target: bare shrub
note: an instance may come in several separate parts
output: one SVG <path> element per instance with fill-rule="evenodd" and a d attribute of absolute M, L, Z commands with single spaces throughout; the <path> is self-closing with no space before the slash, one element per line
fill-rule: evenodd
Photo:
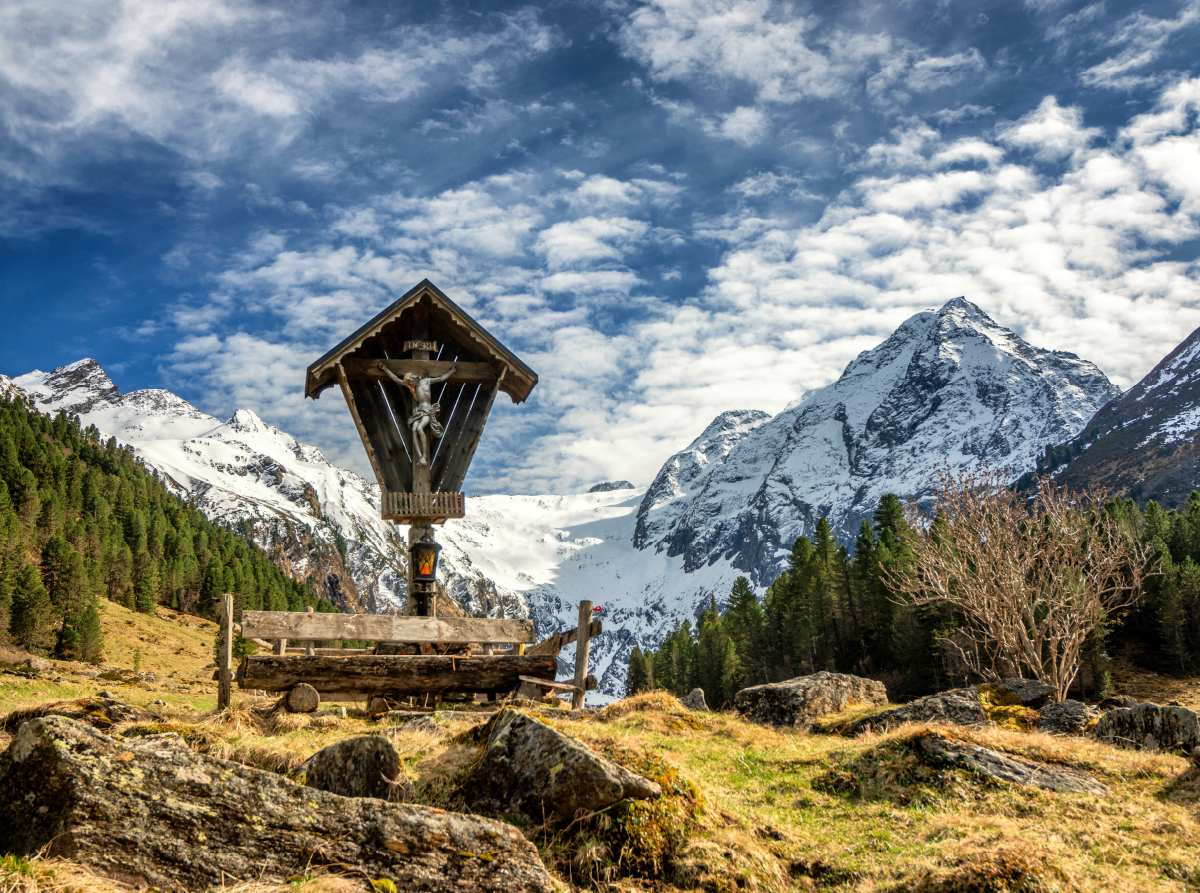
<path fill-rule="evenodd" d="M 1057 700 L 1062 699 L 1077 675 L 1086 638 L 1111 614 L 1139 601 L 1147 554 L 1137 536 L 1104 510 L 1105 491 L 1074 492 L 1041 479 L 1034 499 L 1010 490 L 1002 473 L 990 470 L 953 472 L 941 468 L 936 475 L 930 514 L 913 501 L 906 510 L 913 564 L 893 581 L 900 597 L 912 605 L 942 603 L 953 609 L 958 627 L 941 641 L 948 652 L 983 679 L 998 680 L 1006 675 L 1040 679 L 1055 687 Z"/>

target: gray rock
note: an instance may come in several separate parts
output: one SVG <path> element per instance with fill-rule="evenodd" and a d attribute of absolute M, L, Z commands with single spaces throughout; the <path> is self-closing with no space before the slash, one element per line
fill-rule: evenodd
<path fill-rule="evenodd" d="M 700 711 L 708 711 L 709 709 L 706 703 L 704 692 L 702 688 L 694 688 L 690 693 L 679 700 L 681 704 L 691 710 Z"/>
<path fill-rule="evenodd" d="M 931 735 L 918 738 L 915 743 L 921 751 L 937 760 L 964 766 L 996 780 L 1063 793 L 1085 793 L 1101 796 L 1107 794 L 1107 787 L 1094 777 L 1082 771 L 1035 762 L 972 744 Z"/>
<path fill-rule="evenodd" d="M 749 687 L 738 692 L 734 699 L 735 708 L 750 720 L 774 725 L 807 728 L 818 718 L 857 705 L 883 706 L 888 703 L 885 686 L 880 682 L 851 675 L 823 671 L 818 673 L 781 682 Z"/>
<path fill-rule="evenodd" d="M 853 736 L 869 730 L 883 731 L 905 723 L 931 723 L 954 724 L 972 727 L 982 727 L 990 723 L 979 692 L 971 687 L 949 691 L 931 696 L 869 716 L 852 723 L 843 730 L 843 734 Z"/>
<path fill-rule="evenodd" d="M 433 808 L 343 797 L 299 785 L 278 775 L 193 752 L 174 735 L 118 741 L 82 723 L 56 716 L 27 721 L 0 758 L 0 851 L 29 856 L 46 846 L 48 855 L 69 858 L 135 886 L 150 885 L 166 889 L 221 887 L 233 876 L 280 884 L 313 866 L 338 865 L 340 872 L 390 880 L 401 890 L 477 892 L 526 890 L 548 893 L 554 889 L 534 846 L 514 827 L 488 819 L 449 813 Z"/>
<path fill-rule="evenodd" d="M 383 800 L 402 801 L 410 798 L 411 786 L 406 786 L 400 778 L 399 756 L 389 739 L 377 736 L 366 736 L 342 740 L 317 752 L 296 770 L 296 778 L 310 787 L 347 797 L 369 797 Z"/>
<path fill-rule="evenodd" d="M 1082 735 L 1086 729 L 1088 724 L 1099 713 L 1083 703 L 1073 700 L 1065 700 L 1060 702 L 1047 704 L 1041 710 L 1041 717 L 1037 726 L 1038 731 L 1060 735 Z"/>
<path fill-rule="evenodd" d="M 1048 702 L 1055 692 L 1054 686 L 1040 680 L 1027 680 L 1016 677 L 1011 677 L 1002 680 L 998 685 L 1020 700 L 1023 706 L 1034 708 L 1039 708 Z"/>
<path fill-rule="evenodd" d="M 161 699 L 157 699 L 152 702 L 151 706 L 164 707 L 168 706 L 167 702 Z"/>
<path fill-rule="evenodd" d="M 1162 706 L 1146 701 L 1131 708 L 1115 708 L 1103 714 L 1092 733 L 1096 739 L 1122 748 L 1155 751 L 1179 751 L 1189 753 L 1200 744 L 1200 720 L 1195 712 L 1183 707 Z"/>
<path fill-rule="evenodd" d="M 1099 704 L 1099 709 L 1105 711 L 1117 708 L 1131 708 L 1137 706 L 1141 702 L 1136 698 L 1128 696 L 1114 696 L 1103 699 Z"/>
<path fill-rule="evenodd" d="M 161 717 L 143 709 L 117 701 L 105 692 L 101 697 L 48 702 L 28 708 L 17 709 L 0 719 L 0 728 L 13 735 L 25 721 L 46 716 L 60 716 L 87 723 L 104 732 L 120 722 L 161 722 Z"/>
<path fill-rule="evenodd" d="M 27 659 L 23 662 L 25 666 L 37 671 L 42 672 L 50 671 L 54 670 L 54 665 L 50 660 L 40 657 L 34 656 Z"/>
<path fill-rule="evenodd" d="M 609 492 L 620 490 L 630 490 L 635 489 L 634 485 L 630 482 L 625 480 L 613 481 L 600 483 L 589 488 L 588 493 Z"/>
<path fill-rule="evenodd" d="M 655 783 L 616 764 L 577 741 L 533 717 L 505 708 L 496 715 L 482 757 L 462 787 L 473 810 L 492 815 L 519 814 L 540 822 L 548 814 L 571 820 L 579 810 L 590 812 L 610 806 L 623 799 L 647 799 L 661 796 L 661 788 Z"/>

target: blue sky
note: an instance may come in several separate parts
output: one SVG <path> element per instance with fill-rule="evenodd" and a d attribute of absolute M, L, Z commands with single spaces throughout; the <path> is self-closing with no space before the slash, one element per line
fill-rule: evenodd
<path fill-rule="evenodd" d="M 539 371 L 541 382 L 525 406 L 497 405 L 467 485 L 468 492 L 569 492 L 607 478 L 647 483 L 663 461 L 726 408 L 781 409 L 805 389 L 823 385 L 910 315 L 963 294 L 1031 342 L 1093 360 L 1127 388 L 1200 323 L 1200 0 L 1136 4 L 1069 0 L 791 4 L 751 0 L 544 3 L 245 3 L 240 0 L 7 0 L 0 9 L 0 372 L 12 375 L 95 356 L 124 391 L 165 386 L 221 418 L 242 406 L 324 450 L 335 461 L 365 472 L 366 460 L 338 395 L 302 399 L 305 366 L 426 275 Z"/>

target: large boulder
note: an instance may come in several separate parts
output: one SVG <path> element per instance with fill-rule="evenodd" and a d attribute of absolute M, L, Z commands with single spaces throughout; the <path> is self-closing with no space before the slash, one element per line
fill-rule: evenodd
<path fill-rule="evenodd" d="M 554 889 L 534 846 L 511 826 L 485 818 L 453 814 L 432 808 L 342 797 L 299 785 L 278 775 L 192 752 L 174 735 L 124 740 L 110 737 L 81 722 L 51 715 L 24 723 L 0 760 L 0 851 L 30 856 L 45 847 L 50 855 L 69 858 L 133 885 L 151 885 L 165 889 L 220 887 L 235 878 L 280 882 L 324 864 L 372 879 L 389 879 L 397 888 L 436 891 L 550 891 Z"/>
<path fill-rule="evenodd" d="M 1104 713 L 1092 732 L 1096 739 L 1123 748 L 1156 751 L 1178 751 L 1189 753 L 1200 744 L 1200 720 L 1194 711 L 1180 706 L 1163 706 L 1149 702 L 1145 702 L 1131 708 L 1115 708 Z"/>
<path fill-rule="evenodd" d="M 518 814 L 539 821 L 550 814 L 569 820 L 579 811 L 594 812 L 626 799 L 647 799 L 662 796 L 659 785 L 622 767 L 537 719 L 506 707 L 496 715 L 482 756 L 462 788 L 473 810 L 492 815 Z"/>
<path fill-rule="evenodd" d="M 858 720 L 848 725 L 841 733 L 852 736 L 867 731 L 884 731 L 905 723 L 955 724 L 971 727 L 983 727 L 990 723 L 980 692 L 973 688 L 963 688 L 930 696 Z"/>
<path fill-rule="evenodd" d="M 965 742 L 948 739 L 937 735 L 928 735 L 917 739 L 915 743 L 919 750 L 938 761 L 963 766 L 992 779 L 1064 793 L 1084 793 L 1102 796 L 1107 793 L 1107 787 L 1093 776 L 1082 771 L 1035 762 Z"/>
<path fill-rule="evenodd" d="M 886 690 L 883 684 L 877 681 L 851 675 L 821 671 L 815 674 L 780 682 L 749 687 L 736 693 L 734 700 L 735 708 L 750 720 L 773 725 L 807 728 L 820 717 L 857 705 L 882 706 L 888 703 Z"/>
<path fill-rule="evenodd" d="M 709 709 L 706 703 L 705 695 L 703 689 L 697 687 L 680 699 L 680 703 L 685 707 L 694 711 L 708 711 Z"/>
<path fill-rule="evenodd" d="M 401 801 L 409 799 L 412 787 L 400 779 L 400 763 L 397 751 L 388 739 L 380 736 L 365 736 L 342 740 L 317 752 L 298 769 L 295 777 L 310 787 L 347 797 L 368 797 L 386 800 Z"/>
<path fill-rule="evenodd" d="M 1087 705 L 1076 700 L 1064 700 L 1060 702 L 1048 704 L 1042 708 L 1039 721 L 1036 728 L 1040 731 L 1052 734 L 1074 736 L 1083 734 L 1091 723 L 1099 714 Z"/>

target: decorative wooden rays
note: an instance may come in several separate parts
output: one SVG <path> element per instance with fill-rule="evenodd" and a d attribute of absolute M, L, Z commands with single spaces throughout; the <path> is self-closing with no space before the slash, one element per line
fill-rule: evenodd
<path fill-rule="evenodd" d="M 337 384 L 342 391 L 382 492 L 381 511 L 384 519 L 409 524 L 410 558 L 415 544 L 433 545 L 431 524 L 465 515 L 465 500 L 460 490 L 497 392 L 505 392 L 515 404 L 524 401 L 538 381 L 537 375 L 427 279 L 423 281 L 308 368 L 304 394 L 315 399 L 327 388 Z M 415 580 L 410 566 L 408 592 L 417 596 L 416 612 L 410 597 L 410 613 L 432 614 L 434 584 L 431 573 L 425 581 Z"/>

